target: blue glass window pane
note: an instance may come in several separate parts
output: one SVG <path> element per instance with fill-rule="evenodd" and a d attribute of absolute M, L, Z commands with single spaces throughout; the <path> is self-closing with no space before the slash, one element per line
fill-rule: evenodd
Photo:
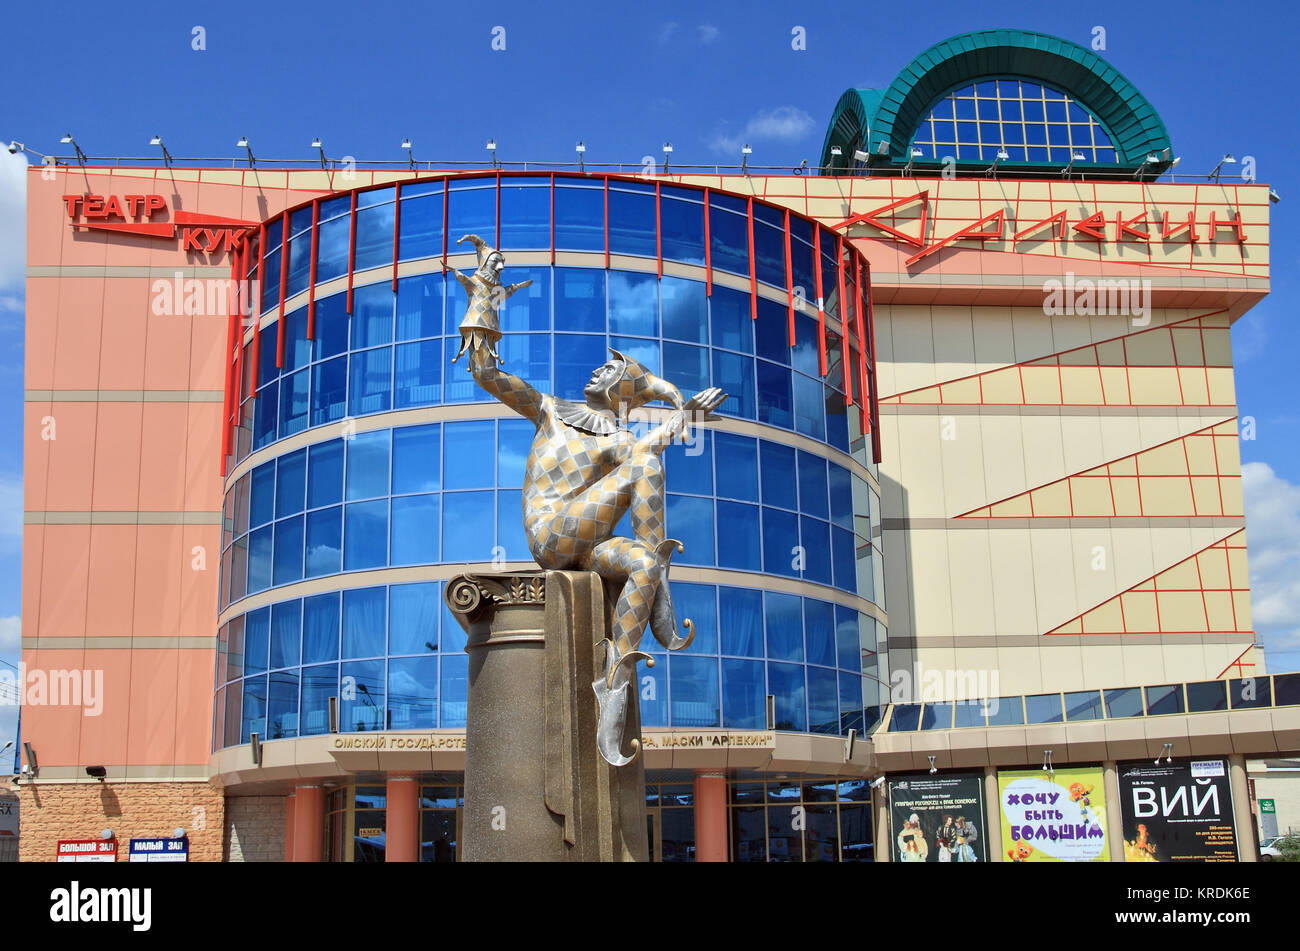
<path fill-rule="evenodd" d="M 836 638 L 836 659 L 839 667 L 856 672 L 860 671 L 863 665 L 859 634 L 858 615 L 855 610 L 841 605 L 835 605 Z"/>
<path fill-rule="evenodd" d="M 485 401 L 490 399 L 489 395 L 475 382 L 468 369 L 469 361 L 463 357 L 455 364 L 450 364 L 450 358 L 457 353 L 462 341 L 458 332 L 455 336 L 444 338 L 444 357 L 447 361 L 444 365 L 444 403 Z M 464 313 L 463 305 L 459 312 Z"/>
<path fill-rule="evenodd" d="M 775 729 L 785 731 L 805 732 L 807 728 L 805 701 L 804 669 L 801 665 L 774 663 L 768 663 L 767 668 L 769 694 L 775 697 Z"/>
<path fill-rule="evenodd" d="M 815 667 L 807 667 L 809 730 L 814 733 L 838 735 L 840 731 L 838 696 L 838 676 L 834 670 Z"/>
<path fill-rule="evenodd" d="M 274 441 L 276 437 L 278 406 L 278 384 L 273 382 L 265 386 L 259 391 L 255 401 L 253 433 L 253 448 L 258 449 Z"/>
<path fill-rule="evenodd" d="M 385 188 L 375 188 L 360 190 L 357 195 L 357 205 L 360 209 L 392 202 L 395 197 L 395 188 L 390 186 Z"/>
<path fill-rule="evenodd" d="M 310 393 L 310 370 L 303 369 L 283 379 L 280 384 L 279 437 L 284 438 L 307 428 Z"/>
<path fill-rule="evenodd" d="M 392 342 L 393 332 L 395 299 L 389 284 L 385 282 L 356 288 L 354 295 L 354 306 L 351 324 L 351 346 L 354 350 Z"/>
<path fill-rule="evenodd" d="M 789 312 L 788 306 L 760 297 L 758 301 L 757 316 L 753 322 L 755 331 L 755 351 L 756 355 L 786 366 L 790 364 L 791 351 L 788 326 Z"/>
<path fill-rule="evenodd" d="M 422 425 L 393 429 L 392 494 L 419 493 L 437 491 L 439 487 L 440 429 L 438 424 Z"/>
<path fill-rule="evenodd" d="M 789 358 L 792 368 L 810 377 L 820 377 L 820 366 L 817 318 L 801 313 L 796 309 L 795 318 L 796 346 L 789 350 Z M 807 306 L 811 309 L 816 303 L 812 300 Z"/>
<path fill-rule="evenodd" d="M 350 371 L 351 375 L 349 399 L 349 412 L 353 416 L 385 411 L 391 407 L 392 389 L 392 347 L 374 349 L 351 354 Z"/>
<path fill-rule="evenodd" d="M 1064 697 L 1067 721 L 1073 721 L 1102 719 L 1102 711 L 1100 691 L 1087 691 L 1066 693 Z"/>
<path fill-rule="evenodd" d="M 397 345 L 394 349 L 395 370 L 394 374 L 393 403 L 395 409 L 436 404 L 441 400 L 443 341 L 438 338 L 413 343 Z"/>
<path fill-rule="evenodd" d="M 759 421 L 789 429 L 793 427 L 793 417 L 791 391 L 791 372 L 787 369 L 759 359 L 756 367 L 758 415 Z"/>
<path fill-rule="evenodd" d="M 324 282 L 341 276 L 347 273 L 348 256 L 350 237 L 350 214 L 345 216 L 321 223 L 318 233 L 317 262 L 317 282 Z"/>
<path fill-rule="evenodd" d="M 389 483 L 389 455 L 391 430 L 381 430 L 355 435 L 347 440 L 347 465 L 346 496 L 348 500 L 364 499 L 387 495 Z"/>
<path fill-rule="evenodd" d="M 338 667 L 336 663 L 304 668 L 302 672 L 301 697 L 301 722 L 299 734 L 305 736 L 324 734 L 329 731 L 328 698 L 338 696 Z"/>
<path fill-rule="evenodd" d="M 443 653 L 441 660 L 441 711 L 440 728 L 445 729 L 463 728 L 466 722 L 468 667 L 468 658 L 464 653 L 453 654 Z"/>
<path fill-rule="evenodd" d="M 494 486 L 495 438 L 495 420 L 477 420 L 475 421 L 451 422 L 445 424 L 446 444 L 450 451 L 445 454 L 443 484 L 446 489 L 480 488 Z"/>
<path fill-rule="evenodd" d="M 863 699 L 862 692 L 862 680 L 860 675 L 841 672 L 839 676 L 840 728 L 843 734 L 847 734 L 849 729 L 855 729 L 859 735 L 864 733 Z"/>
<path fill-rule="evenodd" d="M 269 646 L 270 614 L 269 609 L 264 607 L 250 612 L 245 616 L 244 651 L 244 671 L 245 675 L 262 673 L 267 670 Z"/>
<path fill-rule="evenodd" d="M 713 436 L 716 461 L 717 496 L 750 501 L 758 501 L 758 458 L 757 441 L 753 438 L 715 431 Z"/>
<path fill-rule="evenodd" d="M 291 219 L 291 231 L 295 232 L 289 243 L 289 263 L 287 277 L 287 296 L 293 296 L 306 288 L 308 281 L 311 256 L 311 220 L 312 212 L 310 207 L 293 212 Z M 306 229 L 300 231 L 300 226 Z"/>
<path fill-rule="evenodd" d="M 805 598 L 803 606 L 804 610 L 805 648 L 808 663 L 831 667 L 836 666 L 836 629 L 834 617 L 834 607 L 831 603 L 809 598 Z"/>
<path fill-rule="evenodd" d="M 532 333 L 507 336 L 498 342 L 498 351 L 509 371 L 541 392 L 550 392 L 550 360 L 551 340 L 549 334 Z"/>
<path fill-rule="evenodd" d="M 610 271 L 609 276 L 609 329 L 612 334 L 627 334 L 652 337 L 658 336 L 658 289 L 655 275 L 615 271 Z"/>
<path fill-rule="evenodd" d="M 393 241 L 395 218 L 395 204 L 389 204 L 368 208 L 359 208 L 357 215 L 355 263 L 356 271 L 391 263 L 393 259 Z"/>
<path fill-rule="evenodd" d="M 797 289 L 802 288 L 804 298 L 815 303 L 816 298 L 815 287 L 815 276 L 812 247 L 792 235 L 790 246 L 793 286 Z M 811 230 L 807 223 L 791 216 L 791 230 L 797 235 L 801 230 L 811 236 Z"/>
<path fill-rule="evenodd" d="M 283 372 L 289 372 L 307 366 L 311 359 L 312 342 L 307 339 L 307 307 L 301 307 L 286 316 L 286 336 Z"/>
<path fill-rule="evenodd" d="M 550 249 L 550 215 L 551 194 L 548 180 L 543 180 L 541 187 L 533 186 L 526 187 L 513 182 L 502 182 L 500 194 L 501 209 L 500 218 L 501 222 L 500 249 Z M 512 277 L 511 284 L 519 279 Z"/>
<path fill-rule="evenodd" d="M 826 399 L 825 404 L 827 433 L 826 440 L 830 445 L 846 453 L 850 452 L 848 417 L 848 409 L 845 407 L 843 397 L 827 385 L 825 391 Z"/>
<path fill-rule="evenodd" d="M 638 665 L 636 681 L 639 685 L 639 706 L 643 726 L 665 727 L 669 725 L 668 712 L 669 691 L 668 686 L 668 666 L 667 657 L 659 652 L 659 645 L 648 636 L 640 649 L 655 651 L 656 665 L 652 668 L 644 664 Z"/>
<path fill-rule="evenodd" d="M 277 249 L 266 255 L 263 264 L 263 272 L 264 276 L 261 292 L 261 310 L 265 312 L 278 304 L 279 299 L 281 268 L 281 251 Z M 268 246 L 270 246 L 270 228 L 279 228 L 279 221 L 268 228 Z"/>
<path fill-rule="evenodd" d="M 299 515 L 278 522 L 275 526 L 273 584 L 278 585 L 301 580 L 303 576 L 303 534 L 304 530 L 303 517 Z"/>
<path fill-rule="evenodd" d="M 266 700 L 267 679 L 264 675 L 244 680 L 243 691 L 243 702 L 240 743 L 249 743 L 251 733 L 257 732 L 260 736 L 265 736 Z"/>
<path fill-rule="evenodd" d="M 555 246 L 560 249 L 586 251 L 603 251 L 605 238 L 604 192 L 602 188 L 586 188 L 562 186 L 557 183 L 554 199 L 555 205 Z"/>
<path fill-rule="evenodd" d="M 853 528 L 853 517 L 852 480 L 848 470 L 833 463 L 828 463 L 829 513 L 831 521 L 836 525 L 848 529 Z M 800 474 L 802 483 L 804 473 L 801 466 Z M 807 510 L 806 501 L 804 505 Z"/>
<path fill-rule="evenodd" d="M 758 221 L 761 210 L 756 206 L 755 210 L 754 237 L 756 280 L 780 288 L 787 288 L 785 260 L 784 233 L 782 229 L 769 226 Z"/>
<path fill-rule="evenodd" d="M 986 726 L 986 719 L 985 704 L 978 700 L 963 702 L 959 701 L 953 704 L 954 728 L 969 728 Z M 891 723 L 891 733 L 893 728 Z"/>
<path fill-rule="evenodd" d="M 441 611 L 441 585 L 436 582 L 392 585 L 389 589 L 389 638 L 388 653 L 393 655 L 408 654 L 425 654 L 436 650 L 439 642 L 438 632 L 439 618 Z"/>
<path fill-rule="evenodd" d="M 332 574 L 343 568 L 343 510 L 336 505 L 332 508 L 322 508 L 319 512 L 307 512 L 307 578 L 317 578 L 325 574 Z"/>
<path fill-rule="evenodd" d="M 1205 712 L 1227 709 L 1227 685 L 1225 681 L 1204 681 L 1187 683 L 1186 690 L 1189 712 Z M 1080 719 L 1071 711 L 1071 719 Z M 1071 694 L 1067 696 L 1067 708 L 1070 696 L 1080 696 Z M 1095 692 L 1086 695 L 1095 698 Z"/>
<path fill-rule="evenodd" d="M 399 279 L 396 306 L 396 340 L 409 340 L 439 336 L 442 332 L 443 308 L 445 289 L 443 275 L 434 273 Z"/>
<path fill-rule="evenodd" d="M 350 570 L 381 567 L 387 563 L 388 519 L 388 499 L 349 504 L 345 507 L 344 520 L 344 570 Z"/>
<path fill-rule="evenodd" d="M 660 346 L 658 341 L 639 338 L 611 336 L 609 343 L 610 347 L 619 351 L 626 356 L 636 360 L 653 373 L 660 374 Z"/>
<path fill-rule="evenodd" d="M 765 693 L 764 666 L 761 661 L 755 661 L 723 658 L 722 663 L 722 702 L 723 726 L 732 729 L 762 730 L 765 726 Z"/>
<path fill-rule="evenodd" d="M 1026 722 L 1033 724 L 1054 723 L 1063 722 L 1062 700 L 1060 694 L 1047 694 L 1026 696 Z"/>
<path fill-rule="evenodd" d="M 443 248 L 442 224 L 444 199 L 440 183 L 430 194 L 407 198 L 404 192 L 401 206 L 399 260 L 406 260 L 441 255 Z"/>
<path fill-rule="evenodd" d="M 1024 721 L 1022 697 L 1018 696 L 994 698 L 984 704 L 987 714 L 989 726 L 1022 725 Z"/>
<path fill-rule="evenodd" d="M 297 737 L 298 733 L 299 693 L 299 677 L 297 671 L 271 674 L 269 678 L 269 692 L 267 710 L 267 727 L 265 738 L 269 740 Z"/>
<path fill-rule="evenodd" d="M 272 527 L 268 526 L 249 533 L 248 544 L 247 590 L 251 594 L 269 587 L 272 582 Z"/>
<path fill-rule="evenodd" d="M 761 571 L 760 519 L 758 506 L 719 500 L 716 504 L 718 524 L 721 528 L 717 537 L 718 556 L 717 567 L 749 571 Z"/>
<path fill-rule="evenodd" d="M 762 593 L 756 590 L 721 586 L 719 590 L 719 628 L 722 654 L 759 658 L 764 657 Z"/>
<path fill-rule="evenodd" d="M 671 700 L 670 720 L 673 727 L 717 727 L 719 723 L 719 693 L 717 660 L 710 658 L 682 656 L 676 653 L 669 656 Z"/>
<path fill-rule="evenodd" d="M 710 302 L 711 336 L 710 341 L 712 346 L 753 354 L 753 324 L 750 295 L 729 288 L 714 286 Z"/>
<path fill-rule="evenodd" d="M 298 666 L 300 662 L 301 621 L 301 601 L 296 599 L 291 601 L 277 603 L 272 606 L 271 623 L 270 668 L 275 669 Z"/>
<path fill-rule="evenodd" d="M 856 563 L 856 544 L 854 534 L 848 530 L 833 526 L 831 527 L 833 584 L 837 587 L 850 592 L 857 593 Z"/>
<path fill-rule="evenodd" d="M 791 509 L 797 509 L 795 469 L 796 451 L 792 448 L 765 440 L 760 440 L 760 450 L 762 493 L 762 502 L 766 505 L 775 505 Z"/>
<path fill-rule="evenodd" d="M 668 342 L 663 343 L 663 375 L 672 382 L 688 397 L 709 387 L 709 361 L 707 348 Z"/>
<path fill-rule="evenodd" d="M 583 389 L 590 380 L 594 370 L 603 365 L 610 356 L 606 347 L 605 336 L 568 334 L 556 334 L 554 339 L 555 355 L 555 394 L 561 398 L 579 401 L 584 401 Z"/>
<path fill-rule="evenodd" d="M 389 661 L 388 670 L 387 728 L 395 730 L 431 729 L 437 727 L 438 691 L 438 657 L 423 657 L 395 658 Z"/>
<path fill-rule="evenodd" d="M 683 625 L 684 619 L 691 618 L 697 634 L 690 649 L 693 653 L 716 654 L 718 647 L 716 597 L 715 586 L 674 581 L 671 588 L 678 624 Z M 679 626 L 679 633 L 685 637 L 684 627 Z"/>
<path fill-rule="evenodd" d="M 311 408 L 311 423 L 314 427 L 344 417 L 346 409 L 347 367 L 347 357 L 338 357 L 324 363 L 318 364 L 312 369 Z"/>
<path fill-rule="evenodd" d="M 676 538 L 684 544 L 685 550 L 674 558 L 677 563 L 701 565 L 715 565 L 714 548 L 713 500 L 709 499 L 668 494 L 666 498 L 666 521 L 668 537 Z"/>
<path fill-rule="evenodd" d="M 663 329 L 663 336 L 690 342 L 705 343 L 708 339 L 708 299 L 705 293 L 705 285 L 701 282 L 665 276 L 660 282 Z"/>
<path fill-rule="evenodd" d="M 655 198 L 653 194 L 641 194 L 624 191 L 612 182 L 608 195 L 609 223 L 609 243 L 611 253 L 657 257 Z"/>
<path fill-rule="evenodd" d="M 752 358 L 715 350 L 713 354 L 713 384 L 727 393 L 727 398 L 716 412 L 742 418 L 754 419 L 756 414 L 754 371 L 754 362 Z"/>
<path fill-rule="evenodd" d="M 309 664 L 338 659 L 340 610 L 338 592 L 332 592 L 303 599 L 303 664 Z"/>
<path fill-rule="evenodd" d="M 342 645 L 342 658 L 363 658 L 381 656 L 385 653 L 386 611 L 387 592 L 383 586 L 343 590 Z"/>
<path fill-rule="evenodd" d="M 800 508 L 803 513 L 824 518 L 829 518 L 826 463 L 824 459 L 799 449 L 797 456 Z"/>
<path fill-rule="evenodd" d="M 1255 678 L 1234 678 L 1229 681 L 1229 693 L 1232 709 L 1267 707 L 1272 705 L 1271 694 L 1271 681 L 1268 677 Z M 1109 695 L 1113 691 L 1107 691 L 1107 709 L 1111 710 L 1111 701 Z"/>
<path fill-rule="evenodd" d="M 747 216 L 743 214 L 735 214 L 719 208 L 714 200 L 709 212 L 710 262 L 713 268 L 747 276 L 749 271 Z"/>
<path fill-rule="evenodd" d="M 502 490 L 497 492 L 497 544 L 503 551 L 504 557 L 510 560 L 528 561 L 532 558 L 524 531 L 522 515 L 522 492 L 518 490 Z"/>
<path fill-rule="evenodd" d="M 497 473 L 497 485 L 503 487 L 522 486 L 526 463 L 537 428 L 531 421 L 520 419 L 503 419 L 498 421 Z"/>
<path fill-rule="evenodd" d="M 762 514 L 763 524 L 763 550 L 765 571 L 772 574 L 778 574 L 794 577 L 800 575 L 796 565 L 798 538 L 798 517 L 794 514 L 770 508 L 764 507 Z"/>
<path fill-rule="evenodd" d="M 275 489 L 275 469 L 276 463 L 272 461 L 264 464 L 253 470 L 251 480 L 250 527 L 256 527 L 269 521 L 273 518 Z"/>
<path fill-rule="evenodd" d="M 1107 718 L 1127 718 L 1143 716 L 1142 696 L 1139 688 L 1121 688 L 1104 690 L 1106 713 Z"/>
<path fill-rule="evenodd" d="M 767 657 L 776 660 L 802 661 L 804 656 L 801 599 L 797 596 L 766 591 L 764 595 L 764 610 L 766 629 Z"/>
<path fill-rule="evenodd" d="M 448 562 L 488 562 L 492 560 L 492 541 L 495 537 L 494 519 L 495 509 L 494 493 L 490 491 L 444 493 L 443 500 L 443 561 Z"/>
<path fill-rule="evenodd" d="M 517 291 L 505 300 L 499 311 L 500 328 L 506 334 L 528 331 L 545 331 L 550 329 L 551 285 L 551 269 L 544 267 L 511 267 L 504 276 L 508 284 L 518 284 L 531 280 L 532 284 Z"/>
<path fill-rule="evenodd" d="M 347 663 L 340 665 L 341 689 L 339 705 L 340 730 L 351 732 L 375 731 L 384 729 L 385 691 L 385 660 L 372 660 Z"/>
<path fill-rule="evenodd" d="M 669 199 L 665 190 L 660 198 L 661 245 L 662 254 L 665 259 L 700 265 L 704 265 L 704 229 L 703 225 L 704 207 L 702 203 Z"/>
<path fill-rule="evenodd" d="M 457 247 L 450 236 L 477 234 L 491 246 L 497 247 L 496 232 L 496 197 L 495 184 L 489 181 L 485 185 L 481 180 L 457 184 L 453 182 L 449 194 L 448 223 L 449 249 L 463 252 L 470 249 L 468 244 Z"/>
<path fill-rule="evenodd" d="M 667 487 L 669 491 L 711 496 L 713 489 L 713 463 L 708 431 L 697 428 L 690 443 L 685 444 L 677 443 L 667 448 L 662 454 L 666 475 Z"/>
<path fill-rule="evenodd" d="M 339 502 L 342 498 L 343 468 L 343 443 L 341 439 L 312 445 L 309 450 L 307 502 L 308 509 Z"/>
<path fill-rule="evenodd" d="M 605 271 L 596 269 L 556 268 L 554 272 L 556 285 L 555 296 L 555 329 L 560 330 L 604 333 L 606 328 L 605 309 L 606 304 Z"/>
<path fill-rule="evenodd" d="M 319 299 L 316 304 L 312 358 L 317 361 L 345 352 L 348 346 L 350 319 L 346 311 L 346 293 L 340 293 Z"/>
<path fill-rule="evenodd" d="M 392 566 L 437 563 L 440 521 L 439 516 L 439 496 L 431 494 L 396 498 L 392 499 L 391 542 L 389 562 Z"/>

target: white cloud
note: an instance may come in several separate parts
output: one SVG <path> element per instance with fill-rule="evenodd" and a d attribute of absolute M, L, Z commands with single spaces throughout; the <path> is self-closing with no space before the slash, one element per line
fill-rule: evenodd
<path fill-rule="evenodd" d="M 715 26 L 707 24 L 703 24 L 696 27 L 699 40 L 702 44 L 708 44 L 717 40 L 720 35 L 720 30 Z"/>
<path fill-rule="evenodd" d="M 22 289 L 25 276 L 26 194 L 27 162 L 22 153 L 10 154 L 7 149 L 0 149 L 0 220 L 6 223 L 6 227 L 0 229 L 0 290 Z"/>
<path fill-rule="evenodd" d="M 0 477 L 0 541 L 11 539 L 21 539 L 23 528 L 23 519 L 24 505 L 23 484 L 21 478 L 12 478 Z"/>
<path fill-rule="evenodd" d="M 19 651 L 21 644 L 21 618 L 17 615 L 7 617 L 0 617 L 0 656 L 6 657 L 11 654 Z"/>
<path fill-rule="evenodd" d="M 709 143 L 715 151 L 731 154 L 737 153 L 744 144 L 765 140 L 774 141 L 788 141 L 798 139 L 808 134 L 815 127 L 815 120 L 806 112 L 793 106 L 781 106 L 756 115 L 749 120 L 742 131 L 738 133 L 717 132 Z"/>
<path fill-rule="evenodd" d="M 668 22 L 661 27 L 658 33 L 658 42 L 662 44 L 668 43 L 679 28 L 678 22 Z"/>
<path fill-rule="evenodd" d="M 1247 521 L 1248 553 L 1252 593 L 1251 602 L 1254 625 L 1267 650 L 1294 650 L 1300 647 L 1300 487 L 1277 475 L 1267 463 L 1252 462 L 1242 465 L 1243 488 Z"/>

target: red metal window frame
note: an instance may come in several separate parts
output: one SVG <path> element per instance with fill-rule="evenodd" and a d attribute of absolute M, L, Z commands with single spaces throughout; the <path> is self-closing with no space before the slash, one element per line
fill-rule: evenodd
<path fill-rule="evenodd" d="M 240 256 L 237 246 L 231 253 L 231 277 L 236 289 L 233 301 L 228 306 L 227 342 L 223 361 L 224 381 L 220 468 L 222 478 L 226 475 L 227 463 L 231 442 L 232 393 L 234 385 L 233 374 L 235 336 L 239 310 L 238 289 L 240 278 Z"/>
<path fill-rule="evenodd" d="M 845 276 L 845 256 L 844 241 L 842 236 L 836 235 L 836 242 L 837 281 L 839 312 L 839 317 L 843 339 L 847 337 L 843 332 L 848 320 L 847 316 L 848 312 L 847 300 L 845 294 L 846 287 Z M 844 363 L 844 352 L 841 352 L 841 367 Z"/>
<path fill-rule="evenodd" d="M 870 417 L 870 429 L 874 462 L 878 464 L 881 456 L 880 447 L 878 401 L 876 382 L 876 368 L 874 348 L 874 317 L 870 286 L 870 262 L 863 257 L 862 264 L 865 269 L 865 276 L 867 311 L 867 331 L 870 344 L 870 360 L 868 366 L 869 377 L 868 402 L 868 410 Z"/>
<path fill-rule="evenodd" d="M 866 349 L 866 341 L 864 325 L 864 313 L 865 308 L 864 297 L 866 293 L 862 263 L 859 259 L 855 265 L 858 278 L 858 311 L 856 317 L 857 329 L 859 337 L 859 388 L 860 430 L 866 434 L 869 426 L 868 415 L 871 392 L 867 380 Z"/>
<path fill-rule="evenodd" d="M 660 182 L 656 179 L 655 186 L 655 210 L 657 277 L 662 280 L 663 272 L 663 264 L 662 243 Z"/>
<path fill-rule="evenodd" d="M 402 182 L 398 181 L 395 185 L 393 238 L 393 258 L 391 282 L 391 287 L 394 294 L 397 290 L 399 250 L 401 196 Z"/>
<path fill-rule="evenodd" d="M 312 222 L 309 274 L 309 288 L 307 322 L 307 340 L 314 340 L 314 326 L 317 272 L 320 200 L 313 201 Z"/>
<path fill-rule="evenodd" d="M 285 348 L 285 307 L 287 291 L 287 279 L 289 256 L 290 211 L 286 210 L 282 214 L 282 237 L 280 279 L 277 336 L 276 365 L 277 369 L 282 368 Z"/>
<path fill-rule="evenodd" d="M 704 240 L 706 280 L 706 297 L 711 297 L 712 286 L 711 249 L 710 224 L 710 189 L 706 186 L 703 191 L 704 213 Z"/>
<path fill-rule="evenodd" d="M 258 379 L 260 368 L 260 337 L 261 285 L 265 283 L 266 275 L 266 248 L 267 230 L 264 222 L 259 229 L 258 262 L 259 292 L 255 307 L 252 331 L 252 349 L 250 361 L 250 396 L 255 396 L 258 388 Z"/>
<path fill-rule="evenodd" d="M 350 317 L 353 311 L 354 281 L 357 219 L 358 193 L 355 189 L 351 194 L 348 263 L 348 272 L 346 296 L 346 312 Z"/>
<path fill-rule="evenodd" d="M 444 200 L 442 226 L 443 238 L 442 253 L 441 257 L 442 261 L 442 266 L 445 272 L 447 266 L 448 248 L 449 204 L 449 188 L 450 182 L 448 178 L 443 178 L 443 194 Z"/>
<path fill-rule="evenodd" d="M 550 175 L 550 230 L 549 234 L 550 252 L 550 262 L 553 267 L 556 260 L 555 233 L 555 174 L 553 171 Z"/>
<path fill-rule="evenodd" d="M 848 298 L 842 298 L 842 311 L 841 328 L 843 332 L 842 337 L 842 346 L 841 363 L 844 386 L 844 404 L 847 410 L 854 404 L 854 389 L 852 380 L 853 372 L 853 364 L 851 351 L 853 339 L 853 321 L 848 318 Z M 848 271 L 847 266 L 842 265 L 842 271 Z M 852 287 L 856 294 L 856 281 Z M 850 249 L 850 261 L 854 258 Z"/>
<path fill-rule="evenodd" d="M 821 255 L 820 226 L 814 222 L 814 258 L 816 263 L 815 274 L 815 288 L 817 297 L 818 323 L 819 370 L 821 377 L 826 377 L 827 371 L 825 313 L 823 295 L 823 282 L 821 264 Z"/>
<path fill-rule="evenodd" d="M 747 227 L 749 262 L 749 269 L 751 300 L 751 321 L 757 321 L 757 291 L 754 232 L 753 199 L 751 195 L 747 201 Z"/>
<path fill-rule="evenodd" d="M 791 246 L 790 212 L 788 208 L 784 210 L 784 238 L 786 279 L 788 299 L 787 305 L 788 313 L 788 328 L 789 346 L 793 349 L 796 343 L 796 338 Z"/>
<path fill-rule="evenodd" d="M 603 210 L 604 222 L 604 266 L 607 271 L 610 266 L 610 246 L 609 223 L 609 209 L 608 205 L 609 197 L 609 174 L 603 176 L 603 184 L 604 188 L 603 197 L 604 206 Z"/>

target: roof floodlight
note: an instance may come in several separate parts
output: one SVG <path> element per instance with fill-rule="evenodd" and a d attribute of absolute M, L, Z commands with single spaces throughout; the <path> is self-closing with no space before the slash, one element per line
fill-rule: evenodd
<path fill-rule="evenodd" d="M 1226 153 L 1223 157 L 1210 173 L 1210 177 L 1217 183 L 1219 179 L 1221 171 L 1223 165 L 1228 164 L 1236 164 L 1237 161 L 1231 153 Z"/>

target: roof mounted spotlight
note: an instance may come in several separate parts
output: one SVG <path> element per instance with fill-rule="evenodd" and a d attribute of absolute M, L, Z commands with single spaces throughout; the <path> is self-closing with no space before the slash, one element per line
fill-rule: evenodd
<path fill-rule="evenodd" d="M 72 133 L 68 133 L 60 139 L 61 144 L 71 144 L 74 148 L 78 164 L 84 167 L 87 161 L 87 157 L 75 140 Z"/>
<path fill-rule="evenodd" d="M 318 137 L 313 139 L 310 147 L 319 150 L 321 167 L 322 169 L 326 169 L 327 165 L 327 160 L 323 148 L 322 140 Z"/>
<path fill-rule="evenodd" d="M 936 764 L 937 755 L 929 755 L 928 759 L 930 767 L 929 772 L 930 774 L 934 774 L 938 772 Z"/>
<path fill-rule="evenodd" d="M 1210 175 L 1215 183 L 1219 182 L 1222 166 L 1226 164 L 1236 164 L 1237 161 L 1231 153 L 1226 153 L 1223 157 L 1210 173 Z"/>
<path fill-rule="evenodd" d="M 248 140 L 246 136 L 241 136 L 235 148 L 244 148 L 247 152 L 247 157 L 249 168 L 252 169 L 255 165 L 255 160 Z"/>
<path fill-rule="evenodd" d="M 871 156 L 865 151 L 858 149 L 853 152 L 853 157 L 856 162 L 867 164 Z"/>
<path fill-rule="evenodd" d="M 1172 750 L 1173 746 L 1172 742 L 1165 742 L 1162 747 L 1161 751 L 1154 760 L 1154 765 L 1159 765 L 1162 756 L 1164 756 L 1166 764 L 1172 763 Z"/>
<path fill-rule="evenodd" d="M 408 136 L 407 138 L 402 139 L 401 148 L 408 152 L 408 167 L 413 171 L 415 167 L 412 142 Z"/>
<path fill-rule="evenodd" d="M 162 152 L 164 163 L 167 168 L 171 167 L 173 159 L 159 135 L 154 135 L 150 141 L 150 145 L 159 147 Z"/>
<path fill-rule="evenodd" d="M 840 146 L 830 146 L 830 154 L 831 160 L 829 164 L 823 168 L 823 174 L 829 174 L 835 167 L 838 161 L 842 156 L 842 150 Z"/>
<path fill-rule="evenodd" d="M 34 749 L 29 741 L 23 741 L 23 745 L 26 761 L 27 772 L 30 776 L 34 777 L 39 774 L 39 767 L 36 754 Z"/>
<path fill-rule="evenodd" d="M 580 172 L 585 172 L 585 162 L 584 158 L 586 150 L 586 147 L 583 141 L 579 141 L 575 147 L 575 151 L 578 157 Z"/>
<path fill-rule="evenodd" d="M 491 160 L 492 167 L 495 168 L 499 166 L 497 164 L 496 153 L 497 146 L 494 139 L 490 139 L 485 143 L 485 148 L 489 153 Z"/>
<path fill-rule="evenodd" d="M 1069 163 L 1061 170 L 1061 175 L 1068 179 L 1072 173 L 1073 166 L 1076 161 L 1085 161 L 1086 157 L 1084 153 L 1077 151 L 1072 151 Z"/>
<path fill-rule="evenodd" d="M 888 154 L 889 144 L 887 140 L 881 140 L 877 143 L 876 154 L 883 156 Z"/>
<path fill-rule="evenodd" d="M 1281 201 L 1280 195 L 1274 188 L 1270 187 L 1268 191 L 1270 202 L 1275 204 Z"/>
<path fill-rule="evenodd" d="M 913 172 L 915 159 L 923 156 L 923 151 L 915 146 L 910 149 L 909 161 L 902 171 L 903 177 L 909 177 Z"/>
<path fill-rule="evenodd" d="M 26 151 L 25 147 L 23 144 L 16 141 L 11 141 L 7 148 L 10 154 L 15 154 L 19 151 Z"/>
<path fill-rule="evenodd" d="M 666 141 L 663 146 L 662 149 L 664 156 L 663 175 L 668 173 L 670 159 L 668 158 L 673 152 L 673 147 L 670 142 Z"/>
<path fill-rule="evenodd" d="M 1149 166 L 1153 166 L 1160 161 L 1159 157 L 1153 153 L 1149 153 L 1144 159 L 1132 177 L 1136 180 L 1141 178 L 1143 174 Z"/>
<path fill-rule="evenodd" d="M 1000 147 L 992 164 L 986 171 L 986 175 L 996 179 L 997 169 L 1000 162 L 1009 160 L 1009 155 L 1004 147 Z"/>
<path fill-rule="evenodd" d="M 742 147 L 742 175 L 748 175 L 747 166 L 748 158 L 752 153 L 752 147 L 748 144 L 744 144 Z"/>
<path fill-rule="evenodd" d="M 870 782 L 870 789 L 879 789 L 886 781 L 886 774 L 881 774 L 880 776 Z"/>

